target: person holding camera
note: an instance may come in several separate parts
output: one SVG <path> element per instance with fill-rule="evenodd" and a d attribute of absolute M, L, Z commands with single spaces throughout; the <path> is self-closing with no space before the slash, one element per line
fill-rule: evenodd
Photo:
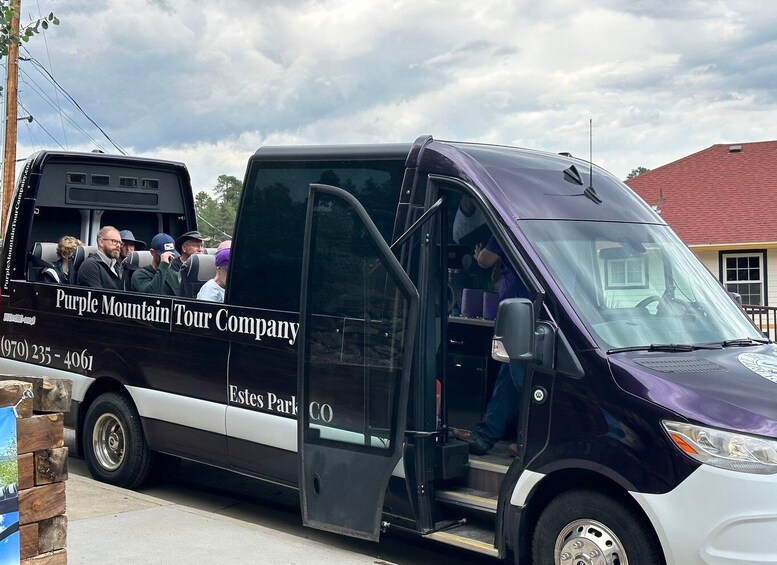
<path fill-rule="evenodd" d="M 171 263 L 177 255 L 175 248 L 175 241 L 169 234 L 159 233 L 152 238 L 149 248 L 152 256 L 152 264 L 137 270 L 132 277 L 131 284 L 131 289 L 137 292 L 175 296 L 180 295 L 180 280 L 171 269 Z"/>

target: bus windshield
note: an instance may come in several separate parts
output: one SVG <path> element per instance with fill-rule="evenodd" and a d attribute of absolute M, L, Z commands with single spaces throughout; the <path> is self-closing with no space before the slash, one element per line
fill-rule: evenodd
<path fill-rule="evenodd" d="M 678 349 L 721 344 L 734 340 L 767 341 L 727 294 L 721 285 L 669 228 L 663 225 L 607 222 L 526 220 L 520 226 L 578 314 L 603 349 L 640 348 L 679 346 Z"/>

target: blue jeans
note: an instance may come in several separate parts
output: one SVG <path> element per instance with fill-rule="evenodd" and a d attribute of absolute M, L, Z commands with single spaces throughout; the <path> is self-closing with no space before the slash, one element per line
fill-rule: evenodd
<path fill-rule="evenodd" d="M 510 422 L 518 417 L 520 409 L 526 371 L 526 363 L 518 361 L 512 361 L 501 366 L 493 391 L 492 397 L 489 401 L 484 418 L 477 424 L 472 432 L 474 436 L 481 440 L 490 447 L 504 437 Z"/>

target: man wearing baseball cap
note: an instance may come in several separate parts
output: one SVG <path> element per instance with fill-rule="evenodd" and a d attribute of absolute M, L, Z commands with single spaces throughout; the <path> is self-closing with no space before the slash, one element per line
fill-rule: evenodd
<path fill-rule="evenodd" d="M 180 236 L 175 241 L 175 250 L 181 255 L 175 258 L 171 264 L 171 270 L 175 273 L 178 278 L 180 288 L 180 271 L 184 262 L 192 255 L 204 252 L 204 242 L 211 238 L 205 236 L 195 229 L 194 231 L 187 232 Z"/>
<path fill-rule="evenodd" d="M 180 280 L 170 268 L 171 263 L 177 255 L 175 248 L 175 240 L 169 235 L 162 232 L 153 237 L 150 243 L 150 250 L 152 258 L 151 264 L 136 271 L 131 280 L 131 287 L 133 291 L 154 294 L 161 294 L 175 296 L 180 294 Z"/>

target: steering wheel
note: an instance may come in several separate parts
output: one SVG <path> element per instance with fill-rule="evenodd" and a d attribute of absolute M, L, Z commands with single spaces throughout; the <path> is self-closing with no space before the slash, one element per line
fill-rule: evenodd
<path fill-rule="evenodd" d="M 690 303 L 683 300 L 679 300 L 674 298 L 664 298 L 659 303 L 656 315 L 663 316 L 683 317 L 692 313 L 692 308 Z"/>
<path fill-rule="evenodd" d="M 645 298 L 633 307 L 636 308 L 645 308 L 651 303 L 660 301 L 662 299 L 656 295 L 652 295 Z"/>

